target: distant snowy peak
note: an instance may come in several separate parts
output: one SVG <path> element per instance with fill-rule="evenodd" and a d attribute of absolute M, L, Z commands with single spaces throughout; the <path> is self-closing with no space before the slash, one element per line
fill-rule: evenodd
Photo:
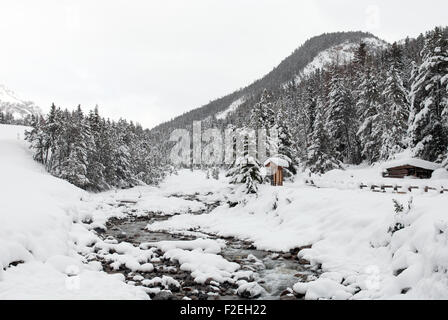
<path fill-rule="evenodd" d="M 17 96 L 14 92 L 3 85 L 0 84 L 0 112 L 8 113 L 12 115 L 16 119 L 22 119 L 29 115 L 41 115 L 42 113 L 41 109 L 32 102 L 23 100 L 17 97 Z"/>
<path fill-rule="evenodd" d="M 299 82 L 305 77 L 309 75 L 315 71 L 319 69 L 324 69 L 328 67 L 333 64 L 339 65 L 343 65 L 349 63 L 354 57 L 356 51 L 359 46 L 359 42 L 354 42 L 346 41 L 341 44 L 333 46 L 321 52 L 296 76 L 295 80 Z M 379 50 L 387 48 L 389 45 L 388 43 L 382 40 L 372 37 L 370 38 L 363 38 L 362 42 L 366 44 L 366 47 L 369 52 L 375 52 Z"/>

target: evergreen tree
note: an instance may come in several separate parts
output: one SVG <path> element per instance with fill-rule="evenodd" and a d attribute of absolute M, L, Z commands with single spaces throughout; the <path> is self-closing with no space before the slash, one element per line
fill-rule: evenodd
<path fill-rule="evenodd" d="M 101 135 L 103 123 L 99 114 L 98 106 L 96 106 L 94 110 L 89 112 L 88 121 L 89 126 L 90 130 L 90 135 L 89 139 L 94 139 L 90 141 L 90 148 L 88 148 L 88 157 L 87 174 L 89 178 L 90 183 L 89 188 L 96 191 L 105 190 L 110 187 L 106 181 L 104 174 L 105 168 L 103 162 L 106 155 L 102 152 L 104 151 L 103 146 L 104 141 L 102 135 Z"/>
<path fill-rule="evenodd" d="M 326 122 L 330 139 L 335 151 L 335 157 L 339 160 L 348 163 L 359 163 L 359 150 L 357 146 L 358 144 L 356 140 L 356 129 L 357 121 L 354 107 L 350 93 L 347 89 L 339 70 L 334 69 L 332 73 L 330 84 L 330 90 L 328 95 L 329 107 L 328 115 Z"/>
<path fill-rule="evenodd" d="M 379 111 L 379 91 L 377 81 L 374 75 L 373 68 L 368 66 L 362 76 L 362 80 L 358 89 L 358 100 L 356 106 L 361 124 L 357 133 L 359 137 L 362 149 L 361 153 L 364 159 L 371 163 L 378 160 L 380 156 L 380 144 L 382 135 L 381 128 L 381 117 Z"/>
<path fill-rule="evenodd" d="M 84 116 L 80 106 L 73 112 L 71 119 L 73 120 L 65 125 L 68 125 L 67 132 L 65 139 L 67 141 L 69 152 L 68 159 L 62 162 L 61 166 L 58 168 L 60 177 L 79 187 L 86 189 L 91 185 L 88 175 L 89 158 L 88 157 L 89 153 L 94 152 L 94 141 L 91 135 L 89 123 Z"/>
<path fill-rule="evenodd" d="M 261 176 L 260 169 L 261 166 L 257 159 L 250 155 L 249 152 L 251 140 L 249 137 L 245 136 L 244 141 L 244 150 L 243 155 L 237 158 L 226 175 L 231 177 L 230 183 L 235 184 L 245 184 L 245 189 L 247 194 L 254 194 L 258 192 L 258 184 L 263 183 L 263 177 Z"/>
<path fill-rule="evenodd" d="M 33 119 L 31 123 L 31 127 L 32 127 L 31 131 L 25 131 L 25 138 L 30 144 L 30 148 L 34 149 L 35 151 L 33 155 L 33 159 L 40 163 L 44 164 L 45 158 L 45 144 L 44 133 L 42 129 L 43 123 L 42 119 L 39 117 L 34 117 L 33 115 Z"/>
<path fill-rule="evenodd" d="M 163 178 L 166 162 L 161 154 L 158 146 L 154 147 L 151 139 L 140 126 L 121 120 L 117 123 L 106 120 L 100 117 L 97 108 L 86 117 L 79 106 L 74 112 L 63 111 L 53 105 L 45 121 L 37 117 L 33 118 L 31 122 L 32 129 L 26 132 L 26 138 L 30 143 L 30 147 L 33 151 L 35 160 L 45 164 L 47 170 L 55 176 L 65 179 L 81 188 L 96 191 L 100 191 L 115 187 L 130 187 L 140 183 L 147 183 L 156 184 Z"/>
<path fill-rule="evenodd" d="M 275 122 L 275 127 L 278 133 L 278 139 L 277 143 L 278 147 L 278 153 L 284 155 L 290 159 L 290 164 L 288 168 L 286 168 L 290 173 L 292 175 L 296 174 L 297 171 L 295 165 L 297 164 L 294 160 L 296 157 L 296 152 L 295 150 L 291 132 L 287 122 L 288 120 L 287 111 L 285 105 L 282 104 L 278 110 Z"/>
<path fill-rule="evenodd" d="M 250 118 L 249 122 L 252 129 L 266 129 L 268 130 L 274 126 L 275 120 L 275 115 L 273 109 L 273 97 L 271 93 L 266 89 L 265 89 L 262 94 L 259 102 L 255 104 L 251 111 Z"/>
<path fill-rule="evenodd" d="M 275 138 L 272 134 L 271 130 L 273 129 L 275 122 L 275 114 L 273 110 L 273 96 L 269 91 L 265 89 L 262 94 L 259 102 L 254 105 L 251 111 L 249 123 L 250 127 L 255 130 L 258 134 L 259 129 L 265 130 L 266 134 L 266 153 L 268 157 L 272 146 L 276 143 Z M 259 158 L 262 155 L 258 155 Z M 265 159 L 259 159 L 262 161 Z M 258 148 L 255 149 L 258 150 Z"/>
<path fill-rule="evenodd" d="M 357 72 L 361 73 L 364 71 L 364 67 L 366 63 L 367 59 L 367 55 L 366 44 L 367 43 L 361 42 L 358 47 L 355 53 L 354 59 L 353 61 L 355 68 Z"/>
<path fill-rule="evenodd" d="M 113 154 L 114 158 L 113 159 L 115 172 L 114 175 L 114 185 L 122 188 L 126 188 L 135 185 L 135 181 L 131 165 L 132 165 L 131 160 L 130 147 L 129 149 L 130 138 L 126 130 L 127 124 L 125 120 L 120 119 L 117 124 L 113 128 L 113 136 L 112 140 L 115 147 Z"/>
<path fill-rule="evenodd" d="M 325 126 L 323 105 L 320 101 L 317 106 L 314 123 L 313 124 L 313 129 L 308 140 L 309 142 L 306 164 L 309 169 L 314 173 L 318 173 L 322 174 L 332 169 L 341 168 L 341 162 L 332 156 L 331 143 L 326 130 Z"/>
<path fill-rule="evenodd" d="M 401 52 L 396 43 L 393 43 L 389 69 L 387 73 L 387 77 L 383 94 L 385 101 L 381 110 L 382 114 L 382 129 L 383 133 L 382 138 L 380 154 L 381 159 L 386 160 L 391 156 L 405 149 L 407 145 L 405 141 L 408 125 L 409 112 L 408 91 L 404 88 L 401 75 L 403 66 L 401 58 Z"/>
<path fill-rule="evenodd" d="M 410 140 L 410 145 L 413 151 L 413 155 L 429 161 L 442 161 L 442 156 L 446 151 L 448 144 L 447 112 L 448 104 L 447 82 L 448 66 L 448 40 L 441 28 L 437 28 L 428 34 L 421 55 L 423 61 L 412 84 L 410 96 L 411 101 L 410 124 L 409 130 Z"/>

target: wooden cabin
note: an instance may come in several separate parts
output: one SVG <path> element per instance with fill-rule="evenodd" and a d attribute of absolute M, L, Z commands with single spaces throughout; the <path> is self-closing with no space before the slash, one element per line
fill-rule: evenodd
<path fill-rule="evenodd" d="M 402 178 L 409 177 L 419 179 L 427 179 L 431 178 L 433 171 L 441 167 L 438 164 L 431 162 L 419 159 L 412 159 L 407 159 L 394 161 L 387 163 L 385 167 L 384 166 L 383 177 L 394 178 Z"/>
<path fill-rule="evenodd" d="M 276 186 L 282 186 L 283 184 L 283 168 L 285 167 L 289 167 L 289 162 L 286 160 L 281 158 L 275 157 L 274 157 L 267 159 L 264 163 L 264 165 L 267 169 L 267 174 L 271 176 L 272 176 L 271 183 L 271 185 Z"/>

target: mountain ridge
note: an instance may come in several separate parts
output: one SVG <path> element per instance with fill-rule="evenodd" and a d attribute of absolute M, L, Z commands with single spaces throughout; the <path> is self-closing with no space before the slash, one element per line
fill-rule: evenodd
<path fill-rule="evenodd" d="M 36 105 L 31 101 L 23 100 L 17 96 L 15 92 L 11 90 L 4 85 L 0 83 L 0 112 L 11 115 L 15 120 L 22 120 L 28 117 L 33 115 L 35 116 L 43 114 L 42 110 Z"/>
<path fill-rule="evenodd" d="M 355 44 L 359 44 L 363 39 L 373 39 L 371 43 L 376 42 L 384 46 L 389 44 L 371 33 L 359 31 L 351 31 L 347 32 L 342 32 L 326 33 L 310 38 L 301 45 L 269 72 L 261 78 L 254 81 L 242 89 L 236 90 L 229 94 L 214 100 L 200 107 L 195 108 L 158 125 L 150 130 L 155 133 L 162 132 L 166 134 L 173 129 L 188 126 L 195 120 L 202 120 L 217 116 L 223 120 L 222 114 L 229 114 L 226 110 L 235 107 L 235 103 L 239 100 L 245 100 L 245 102 L 250 103 L 250 97 L 254 97 L 260 95 L 262 90 L 266 89 L 275 91 L 280 89 L 283 85 L 296 80 L 302 70 L 308 66 L 320 53 L 335 46 L 348 42 Z M 244 102 L 238 105 L 233 111 L 244 105 Z"/>

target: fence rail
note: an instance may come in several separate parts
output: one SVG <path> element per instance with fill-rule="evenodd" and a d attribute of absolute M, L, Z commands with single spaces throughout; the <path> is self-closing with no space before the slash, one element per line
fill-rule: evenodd
<path fill-rule="evenodd" d="M 443 186 L 439 188 L 427 186 L 410 186 L 388 185 L 382 185 L 384 184 L 378 185 L 374 184 L 368 185 L 360 182 L 359 187 L 362 190 L 366 188 L 373 192 L 386 192 L 386 189 L 392 189 L 394 193 L 405 194 L 408 192 L 412 192 L 412 190 L 417 190 L 421 189 L 425 192 L 429 192 L 429 190 L 436 191 L 441 194 L 448 193 L 448 189 L 445 189 Z M 313 180 L 309 179 L 305 180 L 306 184 L 314 187 L 321 188 L 321 187 L 315 184 Z"/>

